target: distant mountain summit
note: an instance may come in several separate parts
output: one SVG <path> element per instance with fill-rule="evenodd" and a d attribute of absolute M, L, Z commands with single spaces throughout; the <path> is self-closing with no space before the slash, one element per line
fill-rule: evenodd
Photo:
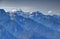
<path fill-rule="evenodd" d="M 20 12 L 19 10 L 12 12 L 5 12 L 5 10 L 4 9 L 0 9 L 0 36 L 1 34 L 0 39 L 60 39 L 60 16 L 56 15 L 50 16 L 52 15 L 45 15 L 38 11 L 34 12 L 33 11 L 30 15 L 29 13 L 31 12 L 24 12 L 21 10 Z"/>

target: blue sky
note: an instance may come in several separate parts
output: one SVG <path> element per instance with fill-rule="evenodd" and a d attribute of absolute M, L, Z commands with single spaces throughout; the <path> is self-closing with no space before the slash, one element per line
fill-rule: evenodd
<path fill-rule="evenodd" d="M 27 11 L 27 12 L 39 11 L 42 12 L 43 14 L 50 14 L 51 15 L 51 14 L 57 14 L 57 15 L 60 15 L 60 0 L 0 0 L 0 8 L 2 8 L 8 11 L 11 11 L 12 9 L 22 9 L 23 11 Z M 51 12 L 50 11 L 51 11 Z M 50 13 L 49 13 L 50 12 Z"/>

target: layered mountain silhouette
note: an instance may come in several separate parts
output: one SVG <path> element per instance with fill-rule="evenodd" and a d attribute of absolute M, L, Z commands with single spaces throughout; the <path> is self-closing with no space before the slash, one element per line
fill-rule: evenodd
<path fill-rule="evenodd" d="M 13 12 L 5 12 L 5 10 L 4 9 L 0 9 L 0 39 L 60 39 L 60 16 L 56 15 L 50 16 L 52 15 L 45 15 L 38 11 L 34 12 L 33 12 L 30 14 L 29 15 L 30 12 L 17 11 Z"/>

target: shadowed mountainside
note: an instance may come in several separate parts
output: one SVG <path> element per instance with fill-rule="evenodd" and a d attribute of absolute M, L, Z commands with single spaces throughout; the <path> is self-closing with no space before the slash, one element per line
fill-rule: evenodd
<path fill-rule="evenodd" d="M 32 14 L 29 14 L 29 12 L 18 11 L 12 12 L 5 12 L 5 10 L 4 9 L 0 9 L 0 39 L 60 39 L 60 16 L 56 15 L 51 16 L 49 15 L 45 15 L 38 11 L 36 12 L 32 12 Z"/>

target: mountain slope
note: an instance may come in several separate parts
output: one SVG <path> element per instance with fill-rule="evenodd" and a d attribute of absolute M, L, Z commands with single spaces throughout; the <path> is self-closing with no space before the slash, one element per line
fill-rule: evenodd
<path fill-rule="evenodd" d="M 38 12 L 34 12 L 31 14 L 27 14 L 29 13 L 21 11 L 11 12 L 6 12 L 2 9 L 0 9 L 0 31 L 1 29 L 0 33 L 1 37 L 0 38 L 3 39 L 60 39 L 60 21 L 59 23 L 60 20 L 58 16 L 57 17 L 55 16 L 45 15 L 37 11 Z M 3 30 L 4 28 L 4 32 Z M 3 32 L 2 33 L 2 31 L 3 31 Z"/>

